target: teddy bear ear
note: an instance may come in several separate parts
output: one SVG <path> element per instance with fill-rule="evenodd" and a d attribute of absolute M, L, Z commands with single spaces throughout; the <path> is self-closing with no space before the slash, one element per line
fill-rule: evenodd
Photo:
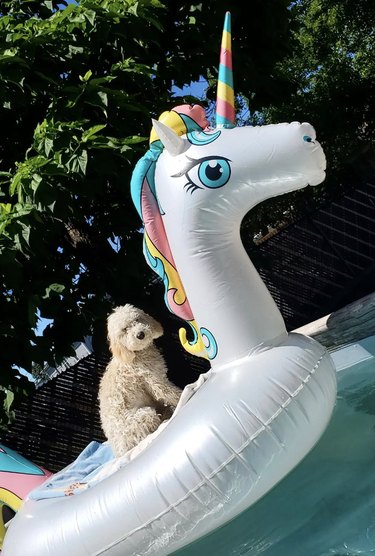
<path fill-rule="evenodd" d="M 135 356 L 135 353 L 129 350 L 121 344 L 117 342 L 114 342 L 110 341 L 110 350 L 114 357 L 127 364 L 132 363 L 133 360 Z"/>
<path fill-rule="evenodd" d="M 162 325 L 152 317 L 148 315 L 148 324 L 150 325 L 152 332 L 152 334 L 153 340 L 162 336 L 164 332 Z"/>

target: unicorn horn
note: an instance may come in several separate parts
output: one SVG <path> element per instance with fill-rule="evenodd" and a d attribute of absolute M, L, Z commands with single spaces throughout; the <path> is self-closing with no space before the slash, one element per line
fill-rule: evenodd
<path fill-rule="evenodd" d="M 217 92 L 216 119 L 216 128 L 231 128 L 235 127 L 235 119 L 234 96 L 232 61 L 231 38 L 231 16 L 230 12 L 226 12 L 221 45 L 219 70 Z"/>

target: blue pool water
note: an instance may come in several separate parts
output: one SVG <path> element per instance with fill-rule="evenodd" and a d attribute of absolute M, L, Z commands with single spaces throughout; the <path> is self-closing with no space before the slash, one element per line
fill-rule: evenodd
<path fill-rule="evenodd" d="M 332 354 L 338 370 L 338 394 L 336 406 L 328 428 L 312 452 L 282 481 L 269 493 L 255 505 L 225 526 L 177 553 L 180 556 L 333 556 L 375 555 L 375 335 L 354 345 L 346 347 Z"/>

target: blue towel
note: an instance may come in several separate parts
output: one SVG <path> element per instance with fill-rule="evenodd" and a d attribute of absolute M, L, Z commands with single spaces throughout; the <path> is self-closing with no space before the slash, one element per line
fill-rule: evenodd
<path fill-rule="evenodd" d="M 28 498 L 36 500 L 78 494 L 97 483 L 97 477 L 107 463 L 114 459 L 114 455 L 109 444 L 92 441 L 88 445 L 81 453 L 74 462 L 50 478 L 40 486 L 29 493 Z M 103 472 L 100 477 L 103 478 Z"/>

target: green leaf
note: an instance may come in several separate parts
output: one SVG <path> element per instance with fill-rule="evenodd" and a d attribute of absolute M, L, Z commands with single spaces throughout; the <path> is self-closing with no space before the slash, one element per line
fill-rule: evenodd
<path fill-rule="evenodd" d="M 95 24 L 96 16 L 96 12 L 93 10 L 91 10 L 87 9 L 84 14 L 86 18 L 90 23 L 93 27 Z"/>
<path fill-rule="evenodd" d="M 44 151 L 46 156 L 48 157 L 52 150 L 54 145 L 54 140 L 48 137 L 45 137 L 44 142 Z"/>
<path fill-rule="evenodd" d="M 45 289 L 45 294 L 43 295 L 43 299 L 49 298 L 51 295 L 52 294 L 62 294 L 65 290 L 65 286 L 61 284 L 55 283 L 53 283 Z"/>
<path fill-rule="evenodd" d="M 11 390 L 7 389 L 3 389 L 2 395 L 3 399 L 3 408 L 6 418 L 7 422 L 7 426 L 14 422 L 15 418 L 15 416 L 14 412 L 12 408 L 14 402 L 14 398 L 15 398 L 14 394 Z M 4 423 L 2 423 L 3 428 L 4 427 Z"/>
<path fill-rule="evenodd" d="M 36 192 L 39 186 L 43 179 L 41 175 L 39 174 L 34 173 L 32 176 L 31 183 L 31 187 L 34 192 Z"/>
<path fill-rule="evenodd" d="M 29 67 L 29 66 L 25 60 L 17 55 L 17 51 L 16 49 L 10 50 L 11 49 L 3 51 L 3 54 L 0 55 L 0 66 L 3 64 L 16 63 L 21 65 L 25 67 Z"/>
<path fill-rule="evenodd" d="M 87 166 L 88 158 L 87 150 L 82 150 L 81 154 L 78 157 L 78 162 L 82 173 L 85 174 Z"/>
<path fill-rule="evenodd" d="M 85 175 L 87 166 L 88 159 L 88 155 L 87 150 L 83 149 L 80 153 L 76 154 L 73 155 L 68 161 L 66 165 L 70 172 L 77 173 L 81 173 Z"/>
<path fill-rule="evenodd" d="M 106 124 L 100 124 L 91 127 L 82 134 L 82 141 L 85 142 L 91 138 L 95 135 L 100 131 L 106 127 Z"/>
<path fill-rule="evenodd" d="M 14 217 L 18 219 L 22 217 L 30 214 L 34 209 L 34 205 L 33 205 L 29 203 L 17 203 L 14 207 Z"/>
<path fill-rule="evenodd" d="M 93 92 L 90 91 L 90 95 L 85 102 L 90 105 L 95 106 L 101 108 L 103 114 L 107 117 L 108 98 L 107 93 L 103 91 L 98 91 L 96 90 Z"/>
<path fill-rule="evenodd" d="M 4 404 L 5 411 L 9 414 L 11 410 L 11 407 L 14 401 L 14 394 L 12 391 L 8 390 L 7 389 Z"/>
<path fill-rule="evenodd" d="M 14 193 L 19 190 L 22 180 L 22 175 L 18 173 L 17 173 L 12 180 L 10 186 L 10 194 L 12 195 L 16 194 Z"/>
<path fill-rule="evenodd" d="M 115 80 L 116 78 L 116 76 L 110 75 L 105 75 L 107 76 L 91 79 L 90 82 L 90 86 L 95 88 L 99 85 L 106 84 L 104 83 L 109 83 Z"/>
<path fill-rule="evenodd" d="M 30 234 L 31 230 L 30 225 L 23 223 L 21 223 L 22 230 L 21 234 L 24 241 L 29 248 L 30 245 Z"/>
<path fill-rule="evenodd" d="M 79 79 L 84 82 L 85 82 L 89 81 L 92 75 L 92 71 L 90 70 L 88 70 L 83 77 L 81 76 L 79 76 Z"/>
<path fill-rule="evenodd" d="M 107 93 L 100 91 L 97 94 L 101 101 L 102 105 L 107 107 L 108 105 L 108 98 Z"/>
<path fill-rule="evenodd" d="M 12 208 L 12 204 L 10 203 L 0 203 L 0 213 L 1 215 L 5 213 L 5 214 L 9 214 L 11 212 Z"/>
<path fill-rule="evenodd" d="M 129 136 L 124 139 L 124 143 L 128 145 L 144 143 L 144 142 L 148 141 L 148 139 L 147 137 L 135 136 Z"/>
<path fill-rule="evenodd" d="M 71 58 L 76 55 L 79 54 L 83 54 L 84 50 L 83 47 L 79 46 L 74 46 L 76 45 L 69 44 L 68 49 L 70 59 Z"/>

